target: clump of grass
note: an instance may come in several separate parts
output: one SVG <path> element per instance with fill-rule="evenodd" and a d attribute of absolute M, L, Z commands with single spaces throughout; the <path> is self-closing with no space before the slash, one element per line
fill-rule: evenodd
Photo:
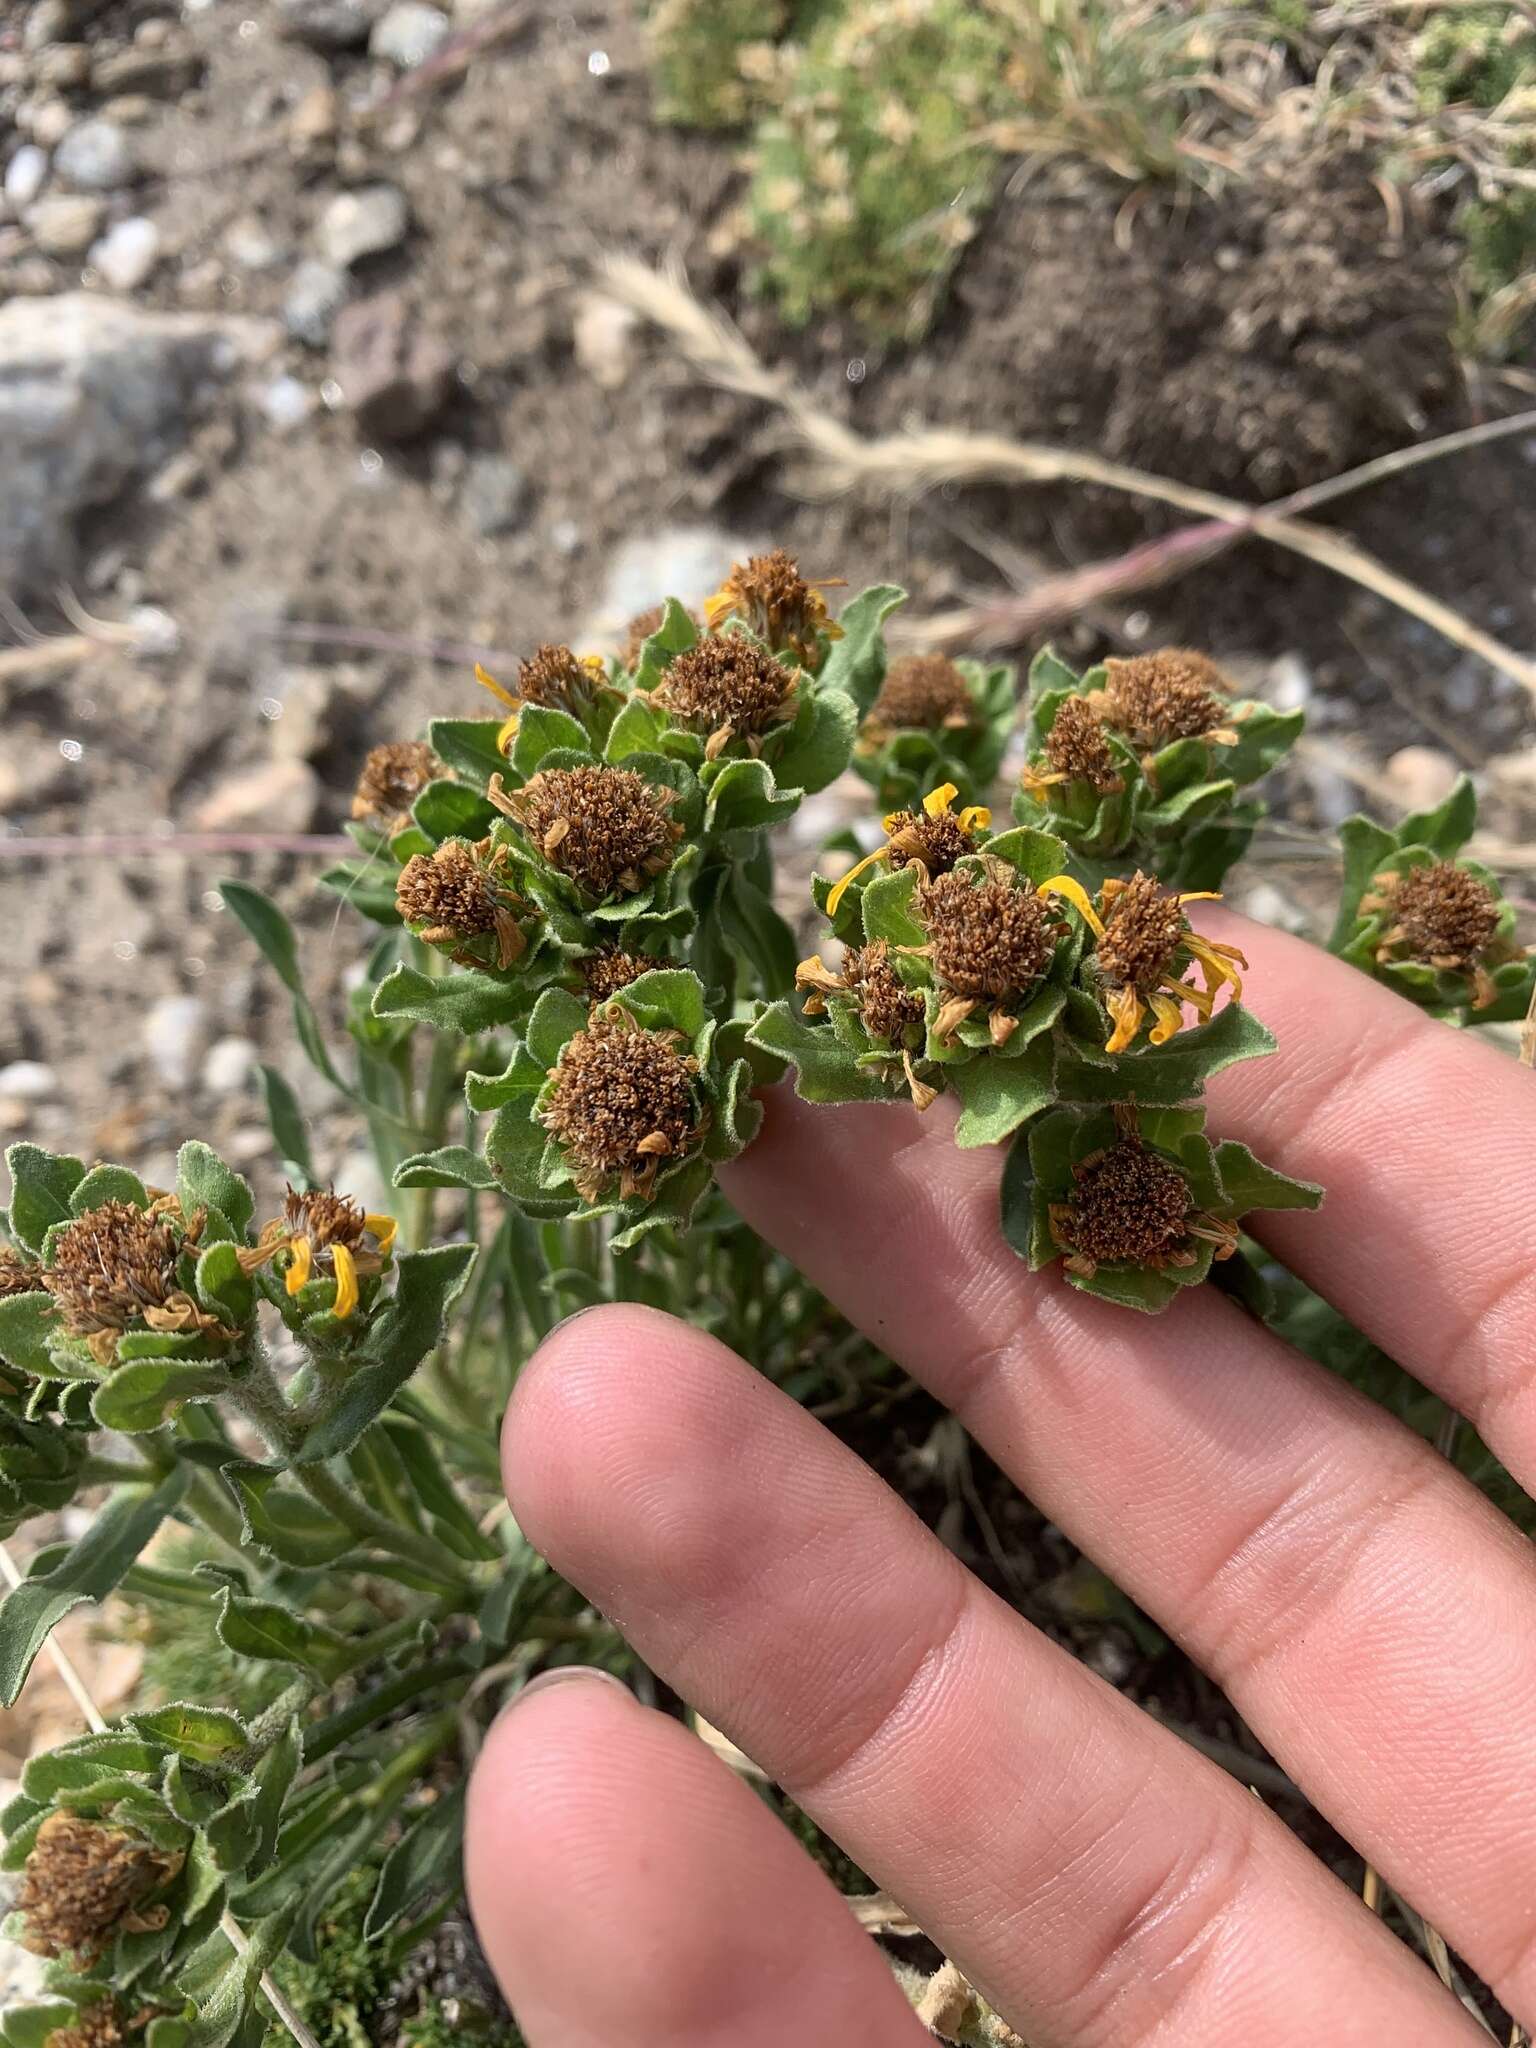
<path fill-rule="evenodd" d="M 740 127 L 754 111 L 754 91 L 742 63 L 751 64 L 750 52 L 772 44 L 789 26 L 789 12 L 783 0 L 657 0 L 646 25 L 657 116 L 663 121 L 685 127 L 712 130 Z"/>

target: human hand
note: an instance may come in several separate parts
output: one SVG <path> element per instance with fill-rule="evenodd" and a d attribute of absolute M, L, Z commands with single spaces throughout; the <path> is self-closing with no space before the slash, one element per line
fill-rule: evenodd
<path fill-rule="evenodd" d="M 1034 2048 L 1447 2048 L 1488 2038 L 1416 1959 L 1244 1788 L 1150 1720 L 985 1590 L 849 1449 L 715 1341 L 656 1312 L 614 1305 L 561 1328 L 524 1372 L 506 1424 L 504 1474 L 520 1526 L 680 1693 L 718 1724 L 907 1908 Z M 1536 2020 L 1536 1564 L 1528 1541 L 1412 1432 L 1204 1288 L 1156 1319 L 1131 1316 L 1022 1269 L 997 1232 L 997 1156 L 955 1150 L 943 1130 L 889 1108 L 805 1109 L 778 1090 L 762 1137 L 725 1181 L 739 1210 L 950 1409 L 1025 1492 L 1209 1671 L 1296 1782 L 1530 2027 Z M 768 1810 L 684 1729 L 591 1677 L 536 1692 L 493 1729 L 471 1790 L 466 1869 L 477 1926 L 533 2048 L 901 2048 L 927 2039 L 867 1935 Z M 1229 919 L 1283 1050 L 1211 1084 L 1211 1127 L 1328 1188 L 1323 1215 L 1257 1218 L 1274 1252 L 1471 1421 L 1518 1478 L 1536 1482 L 1536 1077 L 1299 941 Z"/>

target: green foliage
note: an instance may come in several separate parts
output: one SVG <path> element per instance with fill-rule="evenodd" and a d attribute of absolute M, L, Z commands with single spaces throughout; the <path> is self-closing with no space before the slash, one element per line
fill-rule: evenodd
<path fill-rule="evenodd" d="M 758 96 L 743 69 L 743 53 L 773 42 L 787 26 L 788 11 L 782 0 L 655 0 L 646 19 L 646 32 L 657 118 L 680 126 L 703 129 L 730 129 L 746 121 Z"/>
<path fill-rule="evenodd" d="M 1434 113 L 1453 105 L 1468 105 L 1486 110 L 1498 107 L 1509 95 L 1536 77 L 1536 31 L 1521 9 L 1505 3 L 1456 9 L 1433 9 L 1414 42 L 1414 62 L 1419 99 L 1426 110 Z"/>

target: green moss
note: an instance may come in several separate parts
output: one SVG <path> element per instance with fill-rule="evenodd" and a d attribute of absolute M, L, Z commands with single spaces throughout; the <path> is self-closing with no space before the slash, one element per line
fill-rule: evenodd
<path fill-rule="evenodd" d="M 753 236 L 762 253 L 760 279 L 791 321 L 801 325 L 822 309 L 846 305 L 878 331 L 913 334 L 927 325 L 945 279 L 992 197 L 999 157 L 977 134 L 997 112 L 997 86 L 1008 45 L 1000 23 L 971 0 L 878 0 L 823 17 L 792 70 L 780 108 L 758 131 L 748 208 Z"/>
<path fill-rule="evenodd" d="M 367 2018 L 390 1989 L 390 1972 L 384 1947 L 363 1941 L 363 1923 L 378 1880 L 378 1862 L 370 1862 L 348 1873 L 338 1886 L 318 1931 L 318 1961 L 307 1964 L 285 1954 L 274 1964 L 274 1979 L 315 2036 L 320 2048 L 373 2048 Z M 288 2038 L 281 2030 L 269 2037 L 268 2048 L 279 2048 Z"/>
<path fill-rule="evenodd" d="M 789 23 L 783 0 L 657 0 L 646 23 L 657 118 L 665 122 L 699 129 L 726 129 L 743 124 L 754 110 L 754 93 L 741 65 L 744 50 L 777 40 Z"/>
<path fill-rule="evenodd" d="M 1469 105 L 1489 111 L 1498 106 L 1518 87 L 1536 82 L 1536 33 L 1512 5 L 1491 5 L 1453 12 L 1437 12 L 1416 41 L 1414 49 L 1415 78 L 1421 105 L 1432 113 L 1451 105 Z"/>
<path fill-rule="evenodd" d="M 461 1997 L 453 2000 L 451 2013 L 445 2010 L 442 2002 L 433 2000 L 421 2015 L 406 2022 L 401 2032 L 402 2041 L 414 2048 L 463 2048 L 466 2041 L 474 2048 L 524 2048 L 523 2038 L 515 2023 L 497 2019 Z"/>

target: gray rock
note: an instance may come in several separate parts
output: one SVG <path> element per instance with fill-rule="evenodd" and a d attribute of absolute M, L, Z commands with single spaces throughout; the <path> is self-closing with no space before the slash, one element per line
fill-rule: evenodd
<path fill-rule="evenodd" d="M 367 40 L 379 9 L 371 0 L 278 0 L 277 17 L 278 33 L 283 37 L 321 51 L 345 50 L 361 46 Z"/>
<path fill-rule="evenodd" d="M 204 68 L 202 57 L 189 46 L 173 44 L 149 47 L 137 43 L 131 47 L 96 56 L 91 68 L 92 91 L 104 97 L 113 94 L 141 94 L 160 99 L 176 98 L 200 84 Z"/>
<path fill-rule="evenodd" d="M 440 413 L 453 387 L 454 359 L 445 345 L 415 324 L 400 292 L 388 292 L 348 306 L 336 322 L 332 372 L 346 404 L 367 436 L 384 441 L 406 441 L 420 435 Z"/>
<path fill-rule="evenodd" d="M 58 1077 L 52 1068 L 40 1062 L 28 1060 L 16 1060 L 0 1069 L 0 1097 L 25 1102 L 52 1100 L 59 1094 Z"/>
<path fill-rule="evenodd" d="M 66 257 L 82 254 L 97 237 L 104 214 L 104 202 L 90 194 L 47 194 L 34 202 L 25 216 L 25 225 L 36 247 L 46 255 Z"/>
<path fill-rule="evenodd" d="M 296 267 L 283 306 L 283 323 L 294 338 L 312 348 L 324 348 L 329 340 L 333 324 L 348 295 L 349 283 L 345 273 L 330 264 L 307 258 Z"/>
<path fill-rule="evenodd" d="M 245 1092 L 259 1057 L 258 1047 L 251 1040 L 238 1036 L 220 1038 L 209 1049 L 201 1069 L 201 1085 L 206 1093 L 219 1097 L 235 1096 Z"/>
<path fill-rule="evenodd" d="M 6 168 L 3 188 L 6 201 L 11 211 L 19 216 L 39 196 L 48 174 L 49 160 L 46 151 L 29 142 L 15 150 Z"/>
<path fill-rule="evenodd" d="M 36 0 L 26 21 L 22 37 L 23 49 L 36 53 L 65 38 L 70 34 L 72 10 L 67 0 Z"/>
<path fill-rule="evenodd" d="M 311 826 L 321 790 L 316 773 L 302 759 L 278 758 L 235 773 L 218 784 L 196 811 L 194 822 L 200 832 L 226 832 L 253 826 L 274 833 L 305 833 Z"/>
<path fill-rule="evenodd" d="M 463 487 L 462 506 L 466 521 L 473 532 L 481 537 L 492 537 L 513 530 L 529 502 L 530 488 L 526 474 L 507 457 L 498 453 L 483 453 L 470 457 Z"/>
<path fill-rule="evenodd" d="M 76 528 L 81 513 L 116 496 L 133 477 L 159 468 L 179 443 L 195 401 L 206 387 L 276 348 L 280 331 L 270 322 L 228 316 L 148 313 L 102 295 L 66 293 L 47 300 L 15 299 L 0 307 L 0 446 L 5 449 L 6 485 L 0 496 L 0 586 L 16 594 L 54 586 L 76 569 Z"/>
<path fill-rule="evenodd" d="M 63 99 L 51 98 L 32 102 L 17 110 L 16 123 L 18 129 L 29 133 L 33 141 L 43 148 L 53 150 L 74 124 L 74 116 L 68 104 Z"/>
<path fill-rule="evenodd" d="M 161 245 L 159 228 L 148 217 L 138 216 L 115 223 L 91 250 L 89 261 L 113 289 L 123 292 L 133 291 L 149 277 L 159 259 Z"/>
<path fill-rule="evenodd" d="M 258 402 L 263 415 L 274 430 L 280 433 L 290 432 L 305 421 L 313 410 L 314 400 L 306 386 L 294 377 L 284 374 L 274 379 L 260 394 Z"/>
<path fill-rule="evenodd" d="M 275 268 L 283 261 L 288 252 L 284 244 L 275 237 L 264 222 L 256 214 L 246 214 L 239 217 L 226 228 L 222 238 L 224 249 L 233 261 L 243 269 L 259 272 Z"/>
<path fill-rule="evenodd" d="M 32 69 L 33 83 L 57 90 L 70 91 L 83 87 L 91 73 L 90 51 L 84 43 L 60 42 L 51 44 L 37 53 Z"/>
<path fill-rule="evenodd" d="M 128 135 L 114 122 L 98 117 L 78 122 L 59 142 L 54 159 L 54 170 L 63 180 L 81 190 L 97 192 L 115 191 L 133 182 L 139 168 Z"/>
<path fill-rule="evenodd" d="M 410 225 L 409 208 L 402 192 L 389 184 L 378 184 L 336 194 L 322 214 L 316 228 L 316 243 L 322 259 L 338 269 L 348 269 L 366 257 L 390 250 L 404 240 Z"/>
<path fill-rule="evenodd" d="M 375 24 L 369 40 L 370 55 L 395 64 L 402 70 L 415 68 L 434 55 L 449 33 L 450 21 L 441 10 L 420 0 L 397 0 Z"/>
<path fill-rule="evenodd" d="M 209 1016 L 207 1005 L 195 996 L 182 995 L 163 998 L 151 1006 L 143 1021 L 143 1042 L 146 1055 L 157 1080 L 170 1090 L 183 1090 L 191 1083 L 208 1032 Z"/>

